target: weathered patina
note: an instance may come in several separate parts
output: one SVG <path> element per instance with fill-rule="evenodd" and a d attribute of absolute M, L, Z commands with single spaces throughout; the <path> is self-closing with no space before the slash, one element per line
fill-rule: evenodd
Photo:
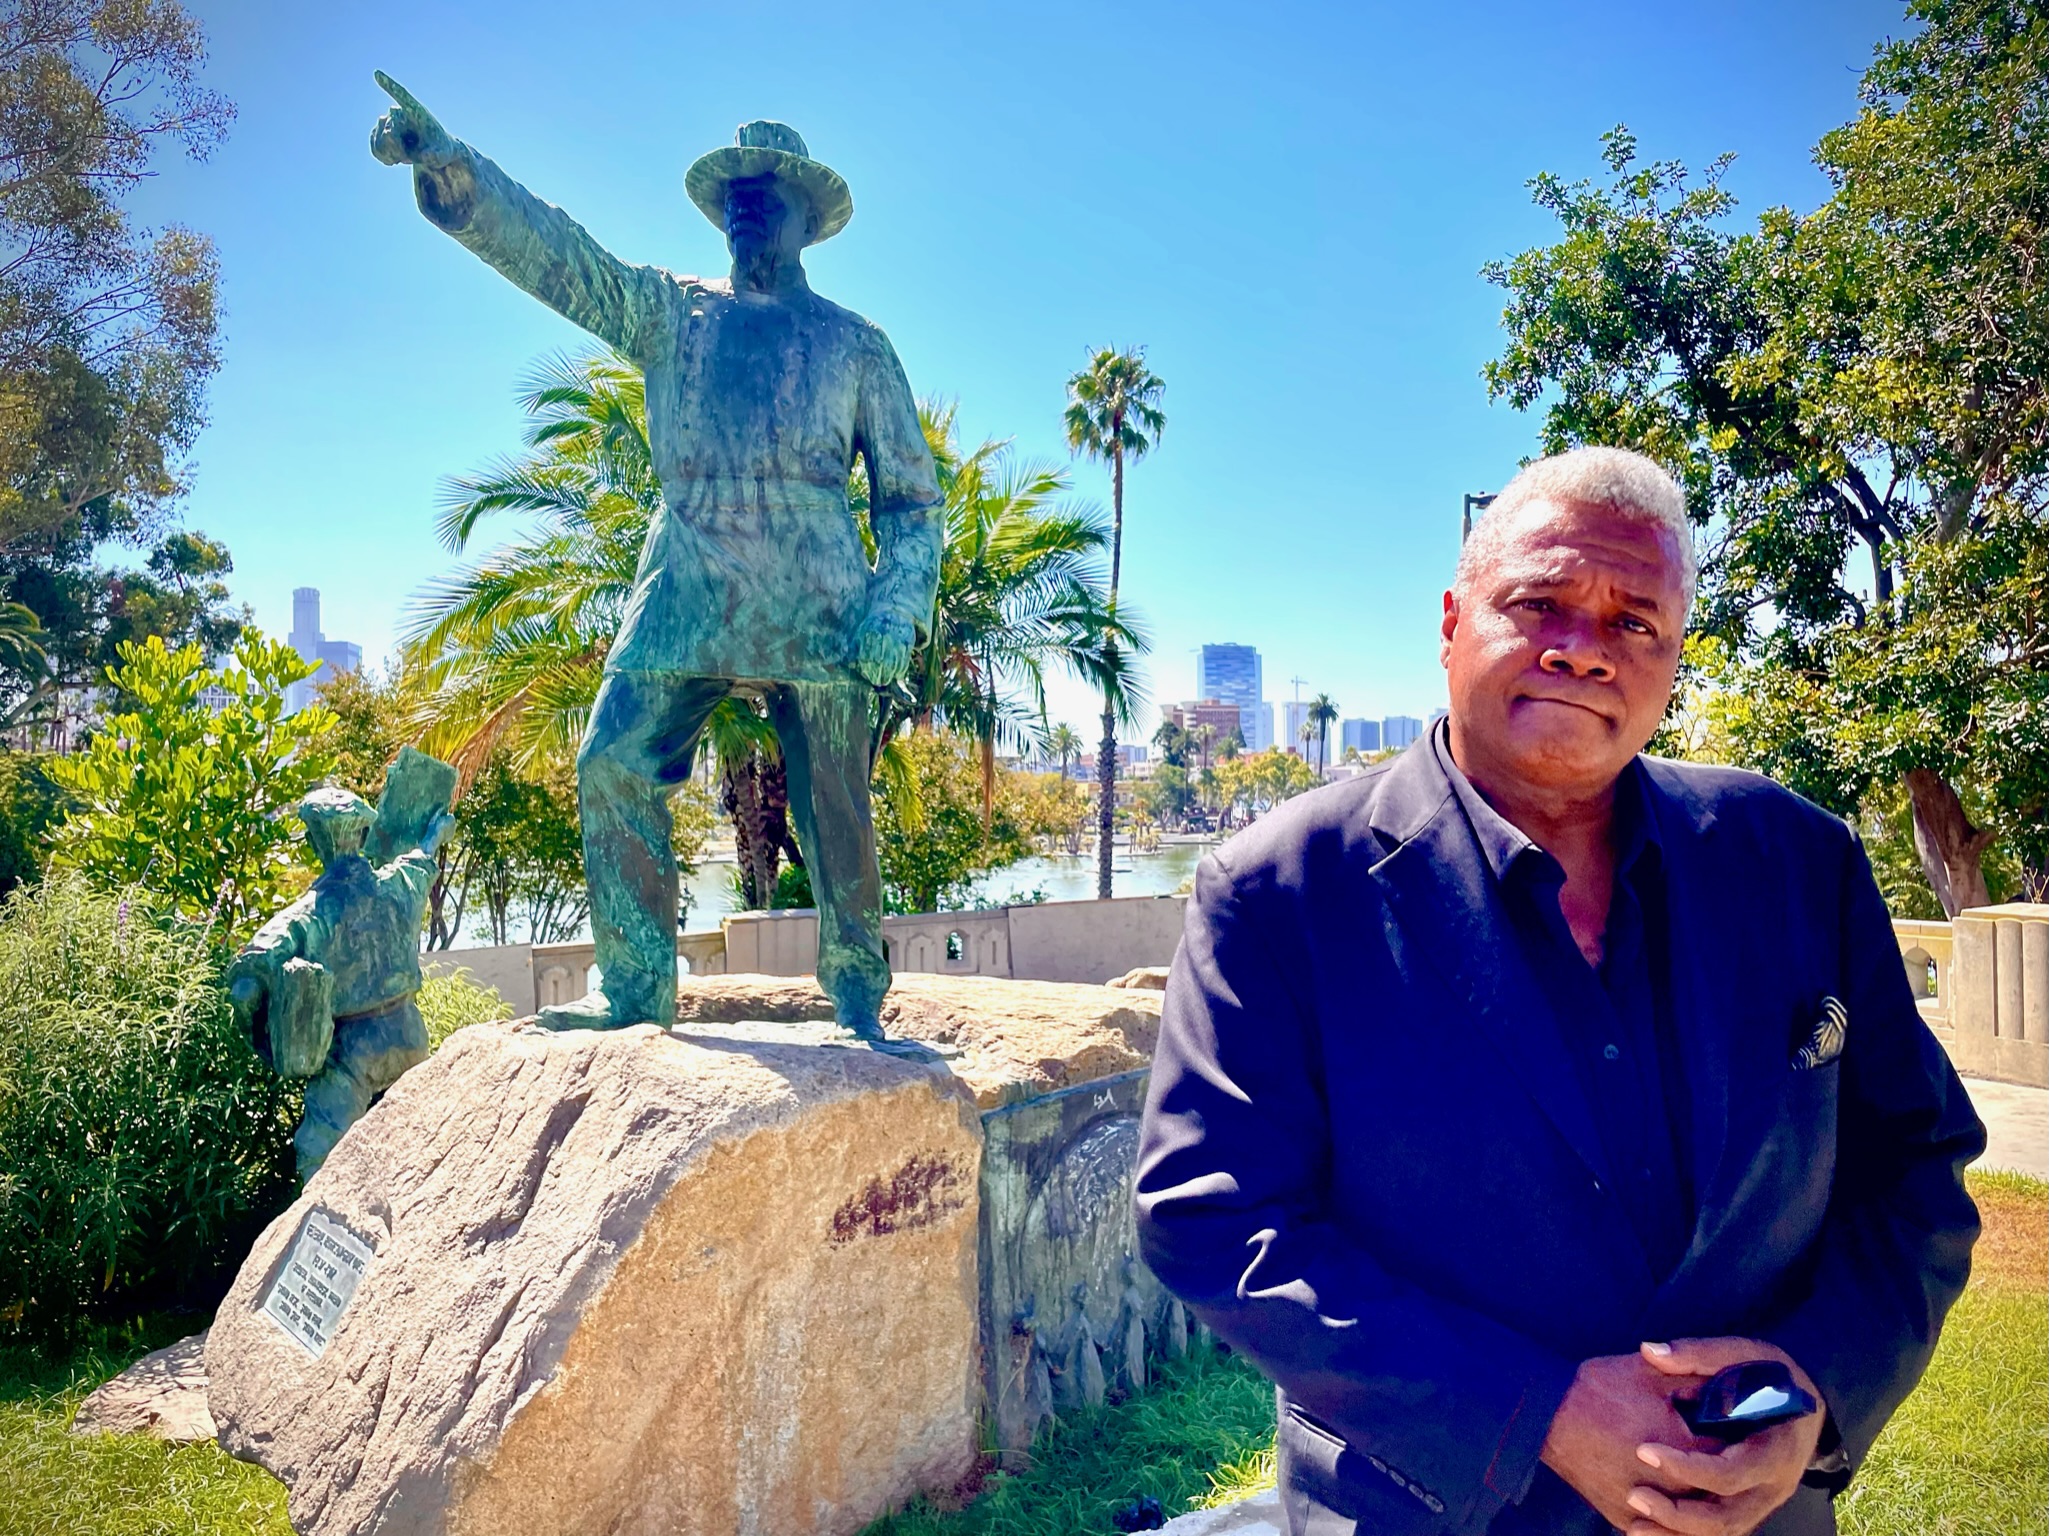
<path fill-rule="evenodd" d="M 385 163 L 410 165 L 422 214 L 509 279 L 632 360 L 645 374 L 649 437 L 667 506 L 651 531 L 578 759 L 579 791 L 601 992 L 542 1014 L 557 1028 L 674 1021 L 676 881 L 668 804 L 713 706 L 738 689 L 764 699 L 785 755 L 797 832 L 821 915 L 819 977 L 843 1026 L 879 1039 L 878 1007 L 889 983 L 869 799 L 874 691 L 901 678 L 933 608 L 942 541 L 942 496 L 909 386 L 888 339 L 876 326 L 810 291 L 800 253 L 843 227 L 853 208 L 846 187 L 785 124 L 756 121 L 689 169 L 686 191 L 728 238 L 731 278 L 701 279 L 619 260 L 561 210 L 527 192 L 484 156 L 454 138 L 402 86 L 377 76 L 397 104 L 374 128 L 372 150 Z M 872 566 L 846 490 L 857 460 L 866 463 Z"/>
<path fill-rule="evenodd" d="M 229 972 L 229 999 L 259 1053 L 282 1076 L 310 1078 L 295 1146 L 301 1178 L 311 1177 L 343 1134 L 402 1073 L 428 1055 L 428 1036 L 414 998 L 422 985 L 418 939 L 436 868 L 435 851 L 454 825 L 449 807 L 456 780 L 454 768 L 408 747 L 389 768 L 378 807 L 345 789 L 326 786 L 303 798 L 297 810 L 324 870 L 304 896 L 274 915 L 236 955 Z"/>

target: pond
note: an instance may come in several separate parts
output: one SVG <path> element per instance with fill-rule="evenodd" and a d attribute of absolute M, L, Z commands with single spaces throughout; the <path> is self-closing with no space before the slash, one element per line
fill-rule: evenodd
<path fill-rule="evenodd" d="M 975 883 L 975 898 L 993 906 L 1028 900 L 1036 890 L 1048 901 L 1087 900 L 1096 896 L 1096 867 L 1093 853 L 1074 856 L 1061 854 L 1033 856 L 983 876 Z M 1131 853 L 1119 848 L 1113 885 L 1116 896 L 1147 896 L 1176 893 L 1190 879 L 1200 858 L 1213 844 L 1167 844 L 1152 852 Z M 719 918 L 738 909 L 731 890 L 734 865 L 729 862 L 706 863 L 685 881 L 690 900 L 687 928 L 692 931 L 716 930 Z"/>

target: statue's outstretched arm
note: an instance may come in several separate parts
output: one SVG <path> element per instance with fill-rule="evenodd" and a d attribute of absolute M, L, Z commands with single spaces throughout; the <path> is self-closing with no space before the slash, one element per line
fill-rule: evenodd
<path fill-rule="evenodd" d="M 376 80 L 396 103 L 373 127 L 371 152 L 383 163 L 412 165 L 417 204 L 428 219 L 520 287 L 630 357 L 644 358 L 666 326 L 672 280 L 656 269 L 628 264 L 606 250 L 568 214 L 528 192 L 488 159 L 454 137 L 405 88 L 379 71 Z"/>
<path fill-rule="evenodd" d="M 907 379 L 892 348 L 877 334 L 878 351 L 865 362 L 857 418 L 857 446 L 867 461 L 870 481 L 870 522 L 877 548 L 876 568 L 871 580 L 867 616 L 856 645 L 855 664 L 878 687 L 903 677 L 918 635 L 930 627 L 938 581 L 944 535 L 944 499 Z"/>

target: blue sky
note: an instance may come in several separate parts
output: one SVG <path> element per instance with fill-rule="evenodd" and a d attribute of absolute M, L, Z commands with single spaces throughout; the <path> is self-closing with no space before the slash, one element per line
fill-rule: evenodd
<path fill-rule="evenodd" d="M 1595 175 L 1600 133 L 1626 121 L 1647 156 L 1699 164 L 1728 149 L 1743 213 L 1825 197 L 1810 146 L 1854 111 L 1856 78 L 1901 9 L 1868 1 L 1379 5 L 723 3 L 296 5 L 197 2 L 213 48 L 208 80 L 239 105 L 229 142 L 205 164 L 167 163 L 137 212 L 209 232 L 222 255 L 226 345 L 185 521 L 229 544 L 237 596 L 282 635 L 295 585 L 322 589 L 327 633 L 385 655 L 412 593 L 451 561 L 431 533 L 438 481 L 517 446 L 516 379 L 540 356 L 584 345 L 581 333 L 499 278 L 418 217 L 406 175 L 369 157 L 379 66 L 409 86 L 451 128 L 626 258 L 693 273 L 724 270 L 723 240 L 682 196 L 683 169 L 749 117 L 789 120 L 853 186 L 856 218 L 808 261 L 815 287 L 887 329 L 918 392 L 957 397 L 968 435 L 1011 437 L 1025 454 L 1061 459 L 1062 384 L 1095 344 L 1143 344 L 1168 386 L 1166 439 L 1128 482 L 1126 592 L 1152 623 L 1154 695 L 1187 697 L 1199 643 L 1235 639 L 1262 649 L 1270 698 L 1328 690 L 1347 714 L 1424 713 L 1443 699 L 1434 632 L 1464 491 L 1495 488 L 1533 446 L 1535 419 L 1488 403 L 1478 370 L 1498 347 L 1500 298 L 1477 274 L 1482 263 L 1554 236 L 1523 185 L 1538 170 Z M 1054 716 L 1087 726 L 1085 692 L 1057 689 Z M 1107 501 L 1106 476 L 1086 462 L 1073 467 L 1077 493 Z"/>

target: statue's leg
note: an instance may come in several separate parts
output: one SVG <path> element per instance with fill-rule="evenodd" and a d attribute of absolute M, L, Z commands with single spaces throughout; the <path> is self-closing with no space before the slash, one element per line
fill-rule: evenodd
<path fill-rule="evenodd" d="M 617 1027 L 642 1021 L 668 1026 L 675 1021 L 678 882 L 668 798 L 689 775 L 694 748 L 711 709 L 732 690 L 726 679 L 609 673 L 601 685 L 577 761 L 578 791 L 596 962 L 602 973 L 602 998 L 543 1012 L 542 1022 L 554 1026 Z"/>
<path fill-rule="evenodd" d="M 303 1182 L 315 1173 L 344 1133 L 369 1107 L 373 1091 L 342 1061 L 338 1050 L 318 1075 L 308 1081 L 304 1097 L 304 1114 L 293 1138 L 299 1176 Z M 338 1037 L 345 1025 L 337 1024 Z"/>
<path fill-rule="evenodd" d="M 408 997 L 376 1014 L 355 1016 L 335 1022 L 335 1039 L 327 1065 L 307 1086 L 304 1115 L 294 1139 L 302 1181 L 320 1166 L 340 1138 L 407 1069 L 425 1060 L 429 1053 L 427 1030 L 414 1000 Z"/>
<path fill-rule="evenodd" d="M 838 1022 L 864 1039 L 881 1037 L 879 1009 L 891 981 L 881 934 L 882 898 L 870 802 L 872 688 L 862 682 L 794 682 L 781 685 L 770 695 L 770 712 L 784 752 L 790 805 L 819 913 L 818 983 L 833 1001 Z"/>

